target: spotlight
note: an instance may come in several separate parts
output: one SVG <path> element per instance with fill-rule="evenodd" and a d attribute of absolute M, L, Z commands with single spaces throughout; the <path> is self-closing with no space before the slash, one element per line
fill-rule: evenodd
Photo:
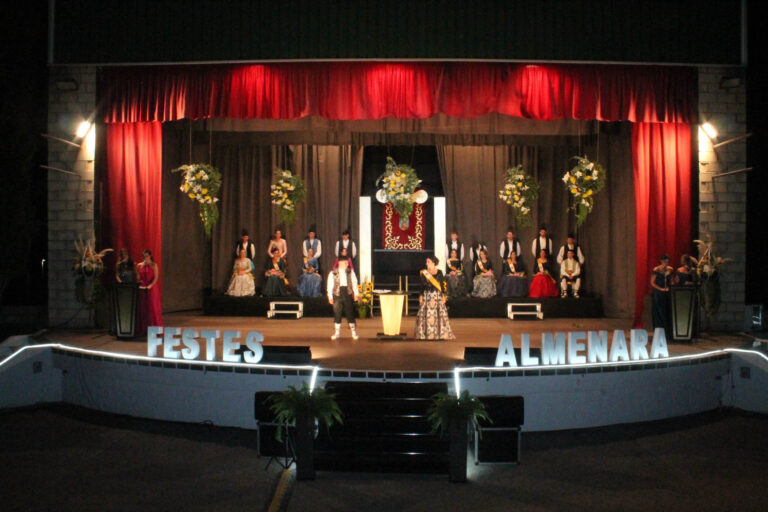
<path fill-rule="evenodd" d="M 706 122 L 701 125 L 702 129 L 710 139 L 711 140 L 713 140 L 717 138 L 718 134 L 717 130 L 715 128 L 711 123 L 707 122 Z"/>
<path fill-rule="evenodd" d="M 91 123 L 88 121 L 82 121 L 79 125 L 76 132 L 77 137 L 82 138 L 86 136 L 91 127 Z"/>

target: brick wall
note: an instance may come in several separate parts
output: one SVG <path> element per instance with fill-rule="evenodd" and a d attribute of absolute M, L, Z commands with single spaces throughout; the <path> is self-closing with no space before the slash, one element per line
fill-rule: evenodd
<path fill-rule="evenodd" d="M 71 318 L 81 307 L 75 298 L 74 281 L 71 270 L 75 255 L 73 243 L 79 236 L 86 238 L 94 231 L 94 130 L 82 141 L 75 139 L 75 132 L 80 122 L 93 114 L 96 98 L 96 71 L 94 67 L 84 66 L 70 66 L 63 68 L 53 68 L 49 74 L 48 117 L 48 134 L 83 144 L 80 149 L 51 139 L 48 143 L 48 165 L 72 172 L 76 175 L 48 170 L 48 283 L 49 297 L 48 312 L 50 325 L 57 325 Z M 74 327 L 88 325 L 88 312 L 82 311 L 66 325 Z M 77 90 L 63 90 L 57 82 L 77 83 Z"/>
<path fill-rule="evenodd" d="M 726 67 L 700 67 L 699 72 L 699 110 L 703 118 L 717 128 L 718 136 L 714 142 L 699 130 L 699 230 L 702 237 L 709 235 L 713 241 L 716 255 L 731 258 L 735 261 L 722 268 L 721 281 L 723 302 L 718 313 L 712 320 L 712 330 L 739 330 L 743 328 L 745 305 L 746 210 L 746 173 L 714 178 L 712 177 L 720 173 L 746 168 L 746 141 L 742 140 L 717 148 L 712 147 L 718 143 L 746 133 L 746 96 L 744 79 L 734 88 L 729 84 L 721 84 L 723 77 L 739 76 L 739 70 Z"/>

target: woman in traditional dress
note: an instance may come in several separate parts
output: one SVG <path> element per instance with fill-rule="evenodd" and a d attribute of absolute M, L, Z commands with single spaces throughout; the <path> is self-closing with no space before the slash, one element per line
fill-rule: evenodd
<path fill-rule="evenodd" d="M 318 297 L 322 295 L 321 289 L 322 287 L 322 278 L 319 272 L 319 264 L 318 260 L 314 255 L 314 249 L 308 248 L 306 257 L 303 259 L 302 272 L 298 278 L 298 282 L 297 286 L 299 295 L 305 297 Z"/>
<path fill-rule="evenodd" d="M 693 270 L 693 262 L 690 256 L 684 253 L 681 258 L 681 265 L 677 270 L 674 282 L 676 285 L 683 286 L 688 286 L 696 284 L 695 274 Z"/>
<path fill-rule="evenodd" d="M 120 259 L 117 265 L 115 278 L 118 283 L 125 284 L 134 284 L 137 280 L 137 275 L 134 263 L 127 248 L 122 248 L 120 254 Z"/>
<path fill-rule="evenodd" d="M 267 249 L 267 254 L 272 258 L 273 251 L 276 247 L 278 249 L 280 258 L 284 260 L 286 259 L 287 251 L 287 245 L 286 241 L 282 236 L 282 232 L 278 227 L 274 232 Z"/>
<path fill-rule="evenodd" d="M 415 338 L 420 339 L 437 340 L 456 339 L 449 324 L 448 313 L 445 304 L 447 298 L 445 294 L 446 286 L 442 272 L 437 268 L 438 260 L 435 256 L 431 256 L 426 259 L 426 268 L 419 273 L 422 286 L 422 292 L 419 298 L 420 304 L 416 320 L 416 331 Z"/>
<path fill-rule="evenodd" d="M 559 293 L 558 288 L 552 274 L 551 267 L 547 250 L 541 249 L 534 268 L 536 272 L 530 285 L 529 297 L 536 298 L 557 297 Z"/>
<path fill-rule="evenodd" d="M 502 264 L 501 275 L 500 279 L 497 285 L 497 295 L 504 297 L 526 297 L 529 292 L 528 280 L 522 266 L 518 263 L 516 251 L 511 251 Z"/>
<path fill-rule="evenodd" d="M 466 281 L 463 264 L 459 256 L 458 250 L 454 248 L 450 250 L 450 255 L 446 262 L 447 266 L 447 274 L 446 279 L 447 283 L 448 295 L 453 298 L 459 297 L 463 297 L 467 294 L 466 289 Z"/>
<path fill-rule="evenodd" d="M 148 326 L 162 326 L 162 314 L 161 299 L 156 287 L 159 277 L 159 267 L 153 260 L 151 250 L 145 249 L 142 254 L 143 256 L 143 261 L 137 265 L 137 269 L 139 289 L 139 296 L 137 314 L 136 334 L 140 336 L 146 334 Z"/>
<path fill-rule="evenodd" d="M 255 295 L 255 287 L 253 271 L 254 266 L 251 260 L 246 257 L 246 249 L 241 248 L 239 256 L 235 261 L 231 278 L 226 294 L 232 296 L 240 297 L 247 296 L 251 296 Z"/>
<path fill-rule="evenodd" d="M 262 292 L 262 295 L 266 297 L 281 296 L 287 295 L 287 289 L 288 281 L 285 275 L 285 261 L 281 257 L 279 249 L 275 246 L 272 253 L 272 259 L 268 261 L 265 273 L 266 278 Z"/>
<path fill-rule="evenodd" d="M 348 262 L 348 266 L 351 271 L 355 272 L 353 263 L 353 259 L 349 256 L 347 248 L 342 248 L 337 258 L 335 258 L 332 270 L 338 269 L 338 263 L 340 259 L 346 259 Z"/>
<path fill-rule="evenodd" d="M 663 254 L 660 259 L 660 264 L 653 268 L 650 283 L 653 289 L 652 294 L 652 319 L 654 328 L 660 327 L 664 328 L 667 333 L 671 332 L 670 327 L 671 327 L 669 311 L 670 307 L 670 288 L 673 278 L 674 269 L 669 264 L 670 259 L 667 254 Z"/>
<path fill-rule="evenodd" d="M 486 298 L 493 297 L 496 293 L 496 288 L 495 279 L 491 263 L 488 259 L 487 250 L 481 249 L 479 252 L 479 256 L 474 266 L 474 273 L 472 297 Z"/>

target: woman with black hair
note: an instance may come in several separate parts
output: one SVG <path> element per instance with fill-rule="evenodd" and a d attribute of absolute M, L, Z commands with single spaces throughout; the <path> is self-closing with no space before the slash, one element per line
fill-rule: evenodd
<path fill-rule="evenodd" d="M 422 287 L 422 292 L 419 298 L 420 304 L 416 319 L 416 332 L 415 336 L 417 339 L 438 340 L 455 339 L 450 326 L 445 302 L 447 301 L 446 286 L 443 274 L 437 267 L 439 260 L 434 255 L 426 258 L 426 268 L 420 271 L 420 279 Z"/>

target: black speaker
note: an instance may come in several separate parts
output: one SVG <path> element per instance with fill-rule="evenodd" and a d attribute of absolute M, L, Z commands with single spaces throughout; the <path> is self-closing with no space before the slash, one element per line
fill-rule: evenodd
<path fill-rule="evenodd" d="M 464 352 L 464 366 L 485 366 L 489 367 L 495 365 L 498 348 L 474 347 L 465 347 Z M 532 357 L 541 357 L 541 348 L 531 348 L 528 354 Z M 515 357 L 519 367 L 521 364 L 521 352 L 519 348 L 514 348 Z"/>

